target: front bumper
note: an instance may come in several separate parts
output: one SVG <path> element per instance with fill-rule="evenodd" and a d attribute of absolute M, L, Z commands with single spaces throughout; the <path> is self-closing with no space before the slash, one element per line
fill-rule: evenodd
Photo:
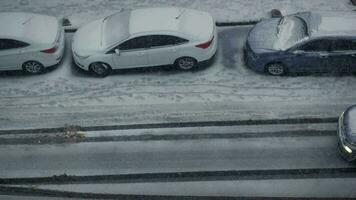
<path fill-rule="evenodd" d="M 88 67 L 81 62 L 81 59 L 76 55 L 74 51 L 72 51 L 72 63 L 76 65 L 78 67 L 86 71 L 89 71 Z"/>
<path fill-rule="evenodd" d="M 356 161 L 356 148 L 355 148 L 351 145 L 347 144 L 344 138 L 343 131 L 342 131 L 343 129 L 341 125 L 341 124 L 343 120 L 343 115 L 339 118 L 338 125 L 337 133 L 339 141 L 338 142 L 338 147 L 340 154 L 342 157 L 344 159 L 349 162 L 353 162 Z M 352 152 L 349 151 L 351 150 Z"/>
<path fill-rule="evenodd" d="M 264 62 L 263 64 L 260 59 L 259 60 L 249 47 L 248 43 L 247 42 L 244 48 L 244 62 L 246 66 L 253 70 L 257 72 L 261 72 L 261 73 L 265 72 Z"/>
<path fill-rule="evenodd" d="M 338 147 L 341 157 L 345 160 L 349 162 L 353 162 L 356 161 L 356 154 L 354 153 L 350 153 L 345 149 L 344 145 L 340 140 L 338 143 Z M 354 150 L 353 152 L 355 152 Z"/>

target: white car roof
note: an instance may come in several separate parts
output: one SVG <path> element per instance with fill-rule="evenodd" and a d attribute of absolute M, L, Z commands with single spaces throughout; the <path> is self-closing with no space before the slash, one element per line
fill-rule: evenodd
<path fill-rule="evenodd" d="M 184 35 L 186 39 L 205 40 L 210 40 L 215 28 L 215 23 L 213 18 L 209 13 L 190 9 L 173 7 L 159 7 L 157 8 L 144 8 L 132 10 L 123 10 L 120 12 L 103 19 L 103 28 L 102 46 L 109 47 L 128 38 L 142 35 L 155 34 L 169 34 L 183 37 Z"/>
<path fill-rule="evenodd" d="M 339 12 L 335 11 L 331 12 L 326 11 L 322 12 L 312 12 L 311 19 L 311 37 L 330 36 L 347 36 L 356 37 L 356 12 Z"/>
<path fill-rule="evenodd" d="M 175 32 L 179 34 L 187 35 L 199 39 L 206 39 L 210 37 L 214 29 L 214 21 L 212 17 L 209 13 L 190 9 L 173 7 L 167 7 L 165 8 L 145 8 L 133 10 L 131 12 L 129 27 L 129 33 L 132 35 L 145 33 L 152 32 Z"/>
<path fill-rule="evenodd" d="M 0 15 L 0 38 L 13 39 L 20 39 L 25 42 L 46 43 L 51 43 L 54 41 L 58 31 L 58 20 L 54 17 L 49 16 L 30 13 L 16 12 L 2 12 Z"/>

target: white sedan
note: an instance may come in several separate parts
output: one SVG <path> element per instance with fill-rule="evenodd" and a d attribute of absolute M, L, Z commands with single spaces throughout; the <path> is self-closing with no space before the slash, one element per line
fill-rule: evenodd
<path fill-rule="evenodd" d="M 107 17 L 89 23 L 81 27 L 75 34 L 72 42 L 72 46 L 74 62 L 81 68 L 100 76 L 105 76 L 109 74 L 112 69 L 134 68 L 150 66 L 169 65 L 173 64 L 178 67 L 184 70 L 188 70 L 194 68 L 200 62 L 208 60 L 213 57 L 217 49 L 217 32 L 213 17 L 208 13 L 200 11 L 182 8 L 145 8 L 133 10 L 125 10 Z"/>
<path fill-rule="evenodd" d="M 58 64 L 61 60 L 64 50 L 64 31 L 59 22 L 55 17 L 30 13 L 10 12 L 0 13 L 0 70 L 23 70 L 32 74 L 37 74 L 43 72 L 46 67 L 52 66 Z"/>

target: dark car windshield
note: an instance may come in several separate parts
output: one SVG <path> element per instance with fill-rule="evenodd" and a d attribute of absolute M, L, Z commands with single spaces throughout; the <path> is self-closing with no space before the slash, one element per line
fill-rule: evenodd
<path fill-rule="evenodd" d="M 293 46 L 299 42 L 307 38 L 308 36 L 308 30 L 307 23 L 301 18 L 297 16 L 290 16 L 286 17 L 282 17 L 280 22 L 277 28 L 277 39 L 274 45 L 274 48 L 277 49 L 281 50 L 285 50 Z"/>

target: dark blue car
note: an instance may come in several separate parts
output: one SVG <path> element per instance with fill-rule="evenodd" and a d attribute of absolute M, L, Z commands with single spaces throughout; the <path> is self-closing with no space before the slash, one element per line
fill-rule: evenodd
<path fill-rule="evenodd" d="M 354 105 L 346 110 L 340 117 L 338 123 L 338 135 L 339 141 L 338 143 L 340 152 L 343 158 L 348 161 L 351 162 L 356 160 L 356 105 Z"/>
<path fill-rule="evenodd" d="M 245 47 L 245 63 L 252 69 L 258 72 L 265 72 L 277 76 L 293 72 L 356 72 L 356 12 L 304 12 L 279 18 L 266 19 L 257 24 L 250 32 Z"/>

